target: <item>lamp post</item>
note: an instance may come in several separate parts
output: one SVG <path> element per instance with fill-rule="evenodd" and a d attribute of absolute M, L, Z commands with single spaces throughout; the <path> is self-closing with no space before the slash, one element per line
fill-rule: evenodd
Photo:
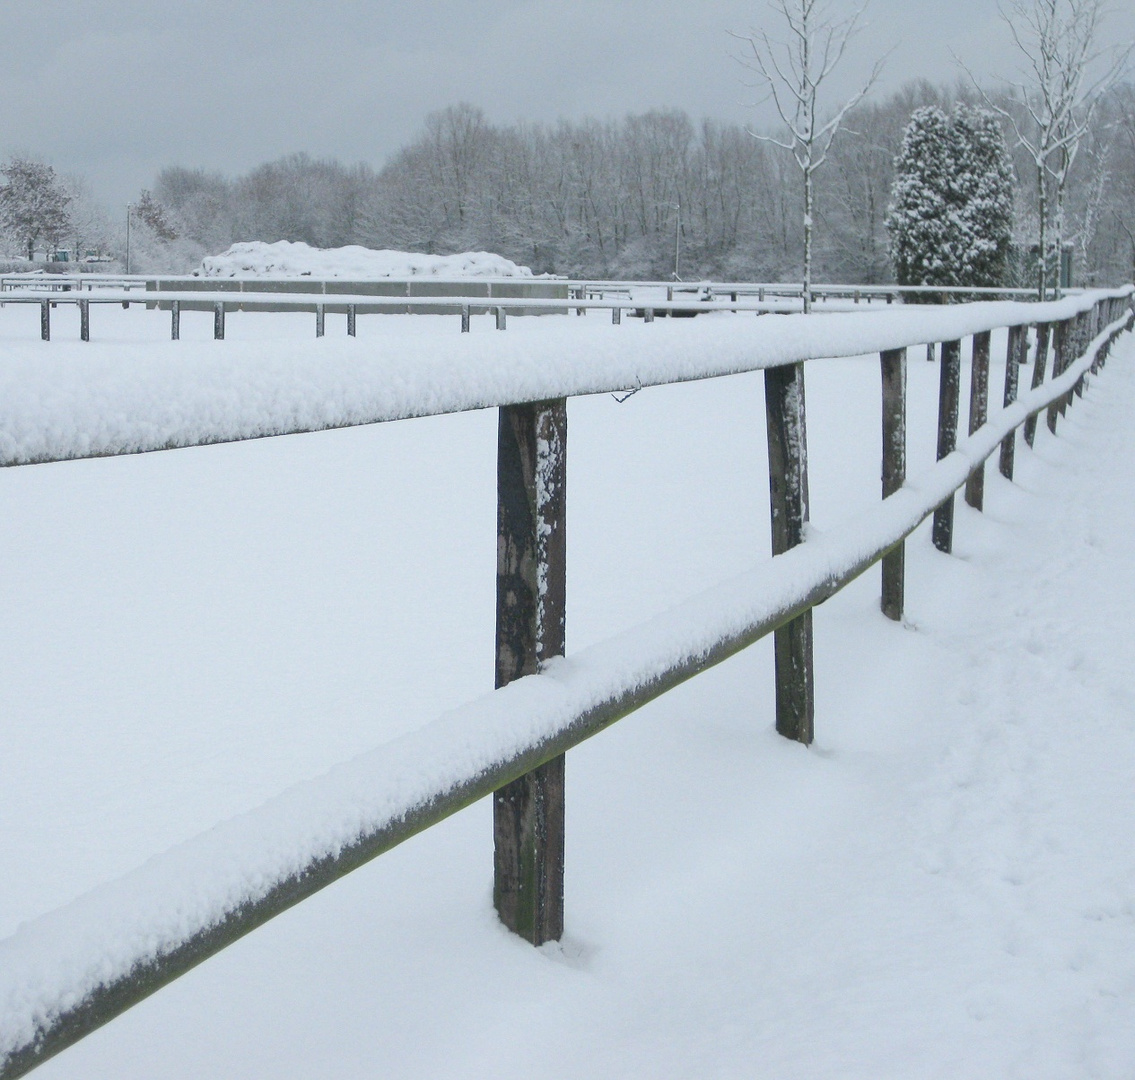
<path fill-rule="evenodd" d="M 675 204 L 675 209 L 677 212 L 676 219 L 675 252 L 674 279 L 680 281 L 679 270 L 680 244 L 681 214 L 680 201 Z"/>

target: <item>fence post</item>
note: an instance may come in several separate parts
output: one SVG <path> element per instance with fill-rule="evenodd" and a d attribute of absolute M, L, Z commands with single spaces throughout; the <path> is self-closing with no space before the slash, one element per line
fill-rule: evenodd
<path fill-rule="evenodd" d="M 612 310 L 612 325 L 621 325 L 621 309 L 615 306 Z"/>
<path fill-rule="evenodd" d="M 315 310 L 315 337 L 320 338 L 325 335 L 325 309 L 323 305 L 317 304 Z"/>
<path fill-rule="evenodd" d="M 180 301 L 175 300 L 171 302 L 171 340 L 179 340 L 180 336 Z"/>
<path fill-rule="evenodd" d="M 216 301 L 214 304 L 214 340 L 223 340 L 225 336 L 225 306 L 223 301 Z"/>
<path fill-rule="evenodd" d="M 90 338 L 90 303 L 89 299 L 80 299 L 78 303 L 80 316 L 80 339 L 85 342 L 89 342 Z"/>
<path fill-rule="evenodd" d="M 806 419 L 803 363 L 765 369 L 765 390 L 770 492 L 770 507 L 773 556 L 782 554 L 802 542 L 809 514 L 808 501 Z M 774 633 L 776 692 L 776 729 L 781 735 L 808 745 L 814 740 L 813 616 L 810 609 Z"/>
<path fill-rule="evenodd" d="M 466 304 L 461 306 L 461 313 L 460 317 L 461 321 L 460 327 L 461 333 L 470 333 L 470 306 Z"/>
<path fill-rule="evenodd" d="M 40 303 L 40 321 L 41 339 L 44 341 L 50 341 L 50 301 L 43 299 Z"/>
<path fill-rule="evenodd" d="M 1024 348 L 1026 328 L 1018 325 L 1009 327 L 1006 354 L 1003 406 L 1007 407 L 1016 401 L 1018 393 L 1019 365 L 1024 361 Z M 1003 440 L 1000 447 L 999 470 L 1002 476 L 1009 480 L 1013 480 L 1015 459 L 1015 442 L 1016 432 L 1014 428 Z"/>
<path fill-rule="evenodd" d="M 961 344 L 960 340 L 941 342 L 940 386 L 938 422 L 937 460 L 941 460 L 953 452 L 956 446 L 960 384 L 960 360 Z M 951 553 L 955 497 L 952 493 L 933 513 L 932 538 L 935 547 L 940 551 L 947 554 Z"/>
<path fill-rule="evenodd" d="M 1054 379 L 1063 373 L 1068 364 L 1067 355 L 1071 344 L 1070 339 L 1072 331 L 1072 320 L 1068 319 L 1055 324 L 1053 334 L 1053 360 L 1052 375 Z M 1064 399 L 1060 398 L 1048 406 L 1047 413 L 1047 426 L 1054 435 L 1057 429 L 1057 417 Z"/>
<path fill-rule="evenodd" d="M 504 307 L 498 307 L 495 309 L 496 323 L 496 330 L 506 330 L 506 315 Z"/>
<path fill-rule="evenodd" d="M 349 304 L 347 308 L 346 323 L 347 321 L 347 336 L 356 337 L 357 323 L 357 309 L 355 304 Z"/>
<path fill-rule="evenodd" d="M 882 381 L 882 494 L 884 499 L 900 489 L 905 481 L 906 469 L 906 371 L 907 352 L 905 348 L 880 353 Z M 896 621 L 902 620 L 904 605 L 905 541 L 902 541 L 882 558 L 881 609 L 885 616 Z"/>
<path fill-rule="evenodd" d="M 969 435 L 973 434 L 986 422 L 988 411 L 988 380 L 991 332 L 985 331 L 973 335 L 972 344 L 969 423 Z M 983 510 L 984 479 L 984 462 L 970 474 L 965 486 L 965 502 L 979 511 Z"/>
<path fill-rule="evenodd" d="M 1037 325 L 1037 335 L 1036 352 L 1030 388 L 1035 389 L 1044 383 L 1051 331 L 1051 324 L 1046 322 Z M 1024 428 L 1025 441 L 1030 448 L 1034 445 L 1037 418 L 1035 414 L 1029 416 L 1026 420 Z"/>
<path fill-rule="evenodd" d="M 547 659 L 564 654 L 566 578 L 566 471 L 567 415 L 565 398 L 499 408 L 498 430 L 497 587 L 496 616 L 496 687 L 536 672 Z M 504 925 L 536 946 L 561 937 L 563 929 L 564 763 L 563 754 L 496 792 L 494 796 L 494 905 Z"/>

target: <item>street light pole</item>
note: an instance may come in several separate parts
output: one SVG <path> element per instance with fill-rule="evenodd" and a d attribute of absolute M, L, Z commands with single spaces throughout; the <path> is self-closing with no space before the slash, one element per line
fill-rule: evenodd
<path fill-rule="evenodd" d="M 675 250 L 675 259 L 674 276 L 675 280 L 681 280 L 679 275 L 680 237 L 681 218 L 680 214 L 681 208 L 679 200 L 675 207 L 677 212 L 676 223 Z"/>
<path fill-rule="evenodd" d="M 128 276 L 131 272 L 131 226 L 132 204 L 128 204 L 126 210 L 127 214 L 126 221 L 126 269 L 125 271 Z"/>

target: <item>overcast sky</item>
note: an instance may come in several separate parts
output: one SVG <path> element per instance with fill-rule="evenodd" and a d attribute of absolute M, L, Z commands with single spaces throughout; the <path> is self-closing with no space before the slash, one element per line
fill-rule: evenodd
<path fill-rule="evenodd" d="M 682 108 L 693 116 L 762 125 L 744 69 L 732 58 L 742 47 L 728 34 L 763 26 L 777 33 L 776 16 L 761 0 L 203 0 L 0 0 L 0 156 L 23 152 L 51 162 L 58 171 L 84 173 L 107 206 L 126 203 L 166 165 L 202 166 L 232 175 L 295 150 L 378 166 L 418 132 L 427 113 L 464 100 L 482 107 L 492 122 L 616 117 L 653 108 Z M 1012 72 L 1017 62 L 994 0 L 873 0 L 832 93 L 849 93 L 879 55 L 893 48 L 877 97 L 917 76 L 951 82 L 958 74 L 951 52 L 963 58 L 983 80 Z M 1107 23 L 1119 40 L 1135 39 L 1135 5 L 1125 0 Z M 833 10 L 852 10 L 841 0 L 833 0 Z"/>

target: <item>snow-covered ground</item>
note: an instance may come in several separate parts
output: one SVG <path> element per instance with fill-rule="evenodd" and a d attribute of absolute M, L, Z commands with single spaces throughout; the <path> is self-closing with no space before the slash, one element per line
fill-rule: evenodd
<path fill-rule="evenodd" d="M 908 543 L 907 624 L 891 625 L 878 613 L 875 571 L 817 610 L 817 743 L 808 751 L 772 734 L 771 645 L 766 640 L 571 752 L 568 762 L 567 938 L 537 952 L 501 931 L 491 909 L 491 809 L 483 803 L 423 834 L 263 928 L 41 1068 L 40 1077 L 495 1076 L 518 1068 L 553 1077 L 1129 1076 L 1135 1067 L 1135 858 L 1125 840 L 1134 818 L 1135 690 L 1130 664 L 1132 561 L 1135 352 L 1128 338 L 1053 440 L 1042 426 L 1035 453 L 1019 448 L 1017 485 L 988 472 L 985 516 L 959 505 L 954 557 L 936 554 L 922 529 Z M 295 782 L 411 729 L 492 686 L 495 416 L 491 411 L 170 453 L 4 470 L 0 546 L 6 555 L 0 742 L 0 935 Z M 570 402 L 568 652 L 587 646 L 768 556 L 762 377 L 756 374 Z M 827 532 L 878 499 L 878 361 L 872 356 L 807 367 L 813 525 Z M 910 354 L 910 473 L 933 459 L 937 368 Z M 508 335 L 576 334 L 582 351 L 619 332 L 676 332 L 571 318 L 510 321 Z M 387 316 L 360 320 L 360 341 L 388 334 L 456 335 L 451 319 Z M 230 314 L 229 337 L 311 333 L 310 316 Z M 167 315 L 114 309 L 110 340 L 164 339 Z M 0 342 L 34 336 L 34 310 L 0 309 Z"/>
<path fill-rule="evenodd" d="M 342 278 L 357 280 L 427 276 L 443 278 L 485 277 L 532 277 L 531 270 L 499 255 L 487 252 L 466 252 L 446 256 L 371 249 L 356 245 L 330 249 L 314 248 L 303 242 L 280 241 L 273 243 L 254 241 L 233 244 L 220 255 L 206 257 L 195 274 L 206 277 L 234 277 L 241 278 L 309 276 L 319 279 Z"/>

